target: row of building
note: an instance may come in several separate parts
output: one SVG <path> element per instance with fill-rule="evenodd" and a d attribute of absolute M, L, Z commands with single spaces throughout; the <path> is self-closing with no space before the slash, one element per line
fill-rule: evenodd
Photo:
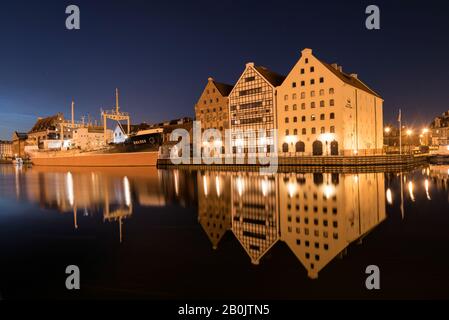
<path fill-rule="evenodd" d="M 340 65 L 325 63 L 313 55 L 311 49 L 304 49 L 299 59 L 286 77 L 261 66 L 257 66 L 253 63 L 247 63 L 243 72 L 234 85 L 223 84 L 210 78 L 195 107 L 195 119 L 201 122 L 202 130 L 219 129 L 223 138 L 225 129 L 230 129 L 232 152 L 256 153 L 269 151 L 277 145 L 276 153 L 287 155 L 349 155 L 381 153 L 383 148 L 383 118 L 382 111 L 383 99 L 359 79 L 357 74 L 346 74 Z M 247 136 L 241 133 L 252 129 L 258 133 L 255 137 Z M 208 141 L 216 146 L 217 142 Z M 259 135 L 260 129 L 265 133 Z"/>

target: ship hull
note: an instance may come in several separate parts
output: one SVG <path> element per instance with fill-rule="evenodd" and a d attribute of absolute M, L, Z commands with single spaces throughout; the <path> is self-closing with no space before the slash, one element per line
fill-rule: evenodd
<path fill-rule="evenodd" d="M 63 156 L 65 155 L 39 157 L 35 157 L 31 159 L 33 165 L 40 166 L 61 166 L 68 167 L 66 166 L 83 167 L 132 167 L 155 166 L 157 165 L 158 151 L 150 151 L 146 152 L 113 153 L 93 153 Z"/>

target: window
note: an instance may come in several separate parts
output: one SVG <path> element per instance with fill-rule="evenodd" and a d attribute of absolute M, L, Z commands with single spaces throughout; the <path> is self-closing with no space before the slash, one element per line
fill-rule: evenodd
<path fill-rule="evenodd" d="M 311 102 L 311 108 L 315 108 L 315 102 Z"/>
<path fill-rule="evenodd" d="M 321 96 L 325 95 L 324 94 L 324 89 L 320 89 L 319 94 Z"/>
<path fill-rule="evenodd" d="M 215 89 L 211 90 L 214 92 L 212 93 L 215 93 Z"/>
<path fill-rule="evenodd" d="M 255 77 L 253 76 L 251 77 L 247 77 L 245 80 L 245 82 L 250 82 L 255 80 Z"/>
<path fill-rule="evenodd" d="M 316 134 L 316 129 L 314 126 L 311 130 L 312 135 L 313 134 Z"/>
<path fill-rule="evenodd" d="M 335 119 L 335 115 L 332 111 L 332 113 L 330 113 L 330 119 Z"/>
<path fill-rule="evenodd" d="M 289 106 L 287 105 L 285 105 L 285 109 L 284 107 L 285 111 L 288 111 L 289 110 Z"/>
<path fill-rule="evenodd" d="M 302 87 L 305 86 L 305 81 L 301 81 L 301 85 Z"/>
<path fill-rule="evenodd" d="M 296 88 L 296 82 L 292 82 L 292 88 Z"/>
<path fill-rule="evenodd" d="M 330 106 L 334 106 L 334 99 L 331 99 L 330 102 Z"/>
<path fill-rule="evenodd" d="M 336 127 L 332 126 L 330 128 L 330 133 L 335 133 L 335 128 Z"/>
<path fill-rule="evenodd" d="M 311 116 L 311 121 L 315 121 L 316 119 L 316 117 L 313 113 Z"/>
<path fill-rule="evenodd" d="M 306 106 L 305 108 L 305 103 L 302 103 L 301 105 L 301 109 L 304 110 L 305 110 Z"/>
<path fill-rule="evenodd" d="M 204 100 L 203 103 L 206 104 L 207 102 L 208 101 Z"/>
<path fill-rule="evenodd" d="M 320 120 L 325 120 L 325 114 L 320 114 Z"/>
<path fill-rule="evenodd" d="M 295 112 L 297 110 L 297 106 L 295 103 L 292 107 L 292 108 Z"/>
<path fill-rule="evenodd" d="M 289 131 L 290 130 L 286 129 L 285 134 L 287 137 L 289 135 Z"/>
<path fill-rule="evenodd" d="M 296 123 L 297 121 L 297 117 L 295 117 L 297 116 L 293 117 L 293 122 Z"/>
<path fill-rule="evenodd" d="M 315 97 L 315 91 L 312 90 L 310 93 L 311 98 L 312 97 Z"/>
<path fill-rule="evenodd" d="M 310 68 L 310 72 L 314 72 L 314 67 L 312 65 Z"/>
<path fill-rule="evenodd" d="M 300 73 L 300 74 L 304 74 L 305 72 L 304 68 L 301 68 Z"/>
<path fill-rule="evenodd" d="M 284 99 L 285 101 L 288 100 L 288 95 L 284 95 Z"/>
<path fill-rule="evenodd" d="M 311 79 L 310 82 L 311 85 L 314 85 L 315 84 L 315 80 L 313 79 Z"/>
<path fill-rule="evenodd" d="M 329 90 L 329 94 L 334 94 L 334 88 L 330 88 Z"/>
<path fill-rule="evenodd" d="M 305 60 L 306 65 L 307 64 L 308 64 L 309 61 L 307 57 Z"/>
<path fill-rule="evenodd" d="M 302 135 L 306 135 L 306 130 L 304 127 L 302 130 Z"/>
<path fill-rule="evenodd" d="M 298 130 L 296 129 L 294 129 L 293 134 L 296 135 L 298 134 Z"/>
<path fill-rule="evenodd" d="M 325 105 L 324 101 L 322 99 L 320 102 L 320 107 L 324 107 Z"/>
<path fill-rule="evenodd" d="M 287 116 L 285 119 L 285 123 L 289 123 L 289 118 Z"/>
<path fill-rule="evenodd" d="M 207 90 L 207 94 L 209 94 L 209 90 Z"/>
<path fill-rule="evenodd" d="M 320 77 L 319 80 L 320 83 L 324 83 L 324 78 L 322 77 Z"/>
<path fill-rule="evenodd" d="M 325 127 L 321 127 L 320 132 L 322 134 L 326 133 L 325 132 Z"/>
<path fill-rule="evenodd" d="M 294 101 L 297 97 L 297 96 L 296 93 L 292 94 L 292 98 Z"/>
<path fill-rule="evenodd" d="M 302 122 L 305 122 L 306 120 L 306 116 L 302 116 L 301 119 Z"/>
<path fill-rule="evenodd" d="M 301 99 L 305 99 L 305 92 L 301 92 L 301 97 L 300 95 Z"/>

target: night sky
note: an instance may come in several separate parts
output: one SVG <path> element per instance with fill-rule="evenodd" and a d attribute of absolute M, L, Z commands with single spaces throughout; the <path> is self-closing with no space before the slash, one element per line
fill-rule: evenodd
<path fill-rule="evenodd" d="M 122 109 L 132 114 L 133 122 L 145 121 L 150 123 L 186 116 L 193 116 L 193 108 L 210 75 L 218 81 L 232 84 L 237 80 L 246 62 L 252 61 L 285 75 L 295 63 L 304 47 L 312 48 L 317 57 L 329 63 L 338 62 L 347 73 L 353 72 L 383 97 L 385 122 L 396 121 L 398 107 L 403 109 L 403 120 L 417 127 L 449 109 L 449 1 L 303 1 L 228 1 L 41 1 L 16 1 L 0 2 L 0 139 L 10 139 L 13 130 L 28 131 L 38 116 L 46 116 L 61 111 L 70 117 L 70 100 L 75 97 L 77 119 L 88 112 L 98 120 L 100 109 L 114 106 L 114 88 L 120 87 Z M 365 28 L 365 7 L 370 4 L 377 4 L 381 11 L 381 30 L 370 31 Z M 79 5 L 81 13 L 81 30 L 70 31 L 65 28 L 65 7 L 71 4 Z"/>

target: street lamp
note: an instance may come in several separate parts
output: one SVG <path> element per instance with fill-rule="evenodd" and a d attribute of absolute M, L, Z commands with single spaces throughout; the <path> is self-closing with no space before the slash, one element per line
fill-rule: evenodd
<path fill-rule="evenodd" d="M 385 127 L 384 131 L 386 132 L 384 133 L 388 133 L 387 134 L 391 132 L 391 128 L 389 127 Z"/>
<path fill-rule="evenodd" d="M 413 132 L 411 129 L 407 129 L 406 132 L 408 139 L 409 153 L 411 153 L 411 138 L 410 138 Z"/>

